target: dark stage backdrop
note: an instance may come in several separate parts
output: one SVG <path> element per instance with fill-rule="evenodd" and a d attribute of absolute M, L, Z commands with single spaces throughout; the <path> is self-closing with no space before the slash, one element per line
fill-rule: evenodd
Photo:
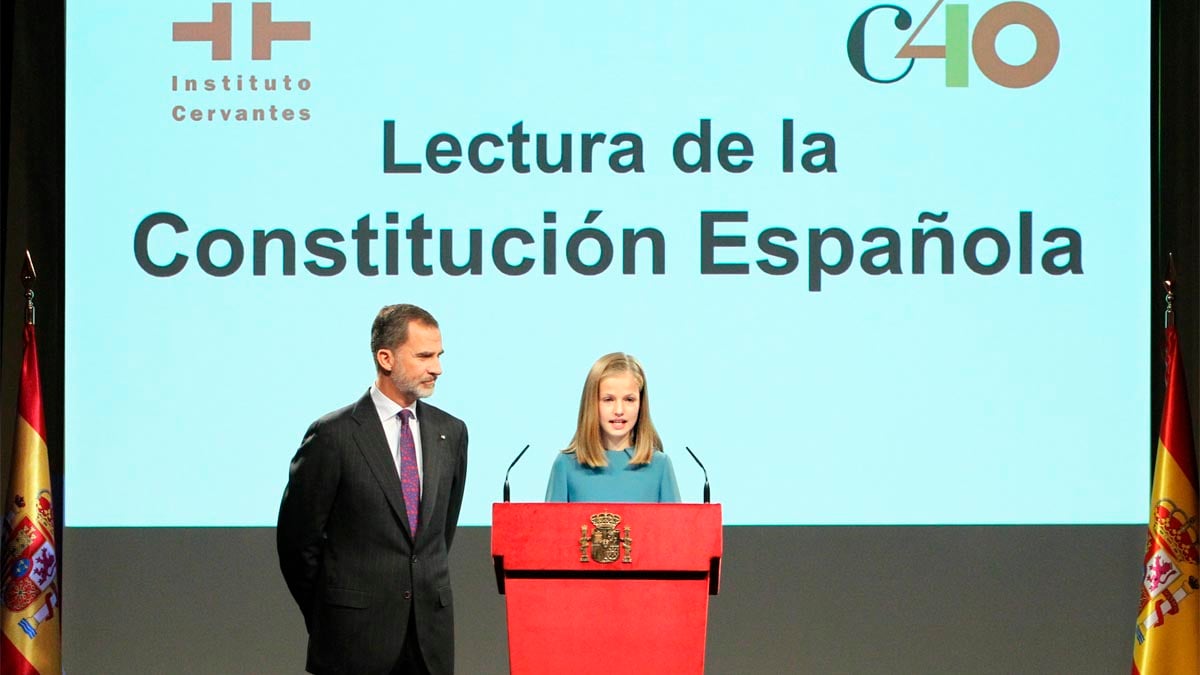
<path fill-rule="evenodd" d="M 1119 673 L 1128 672 L 1143 545 L 1142 527 L 1124 526 L 903 527 L 728 527 L 722 593 L 711 602 L 708 660 L 711 673 L 1014 673 Z M 63 538 L 64 663 L 72 673 L 294 673 L 303 671 L 303 626 L 277 572 L 272 529 L 209 529 L 69 529 Z M 3 306 L 0 339 L 0 439 L 11 440 L 20 346 L 21 301 L 19 258 L 28 247 L 40 264 L 39 331 L 53 467 L 62 472 L 63 318 L 63 14 L 61 5 L 16 0 L 3 5 Z M 1181 258 L 1179 320 L 1192 395 L 1193 419 L 1199 420 L 1200 252 L 1197 242 L 1197 8 L 1193 2 L 1160 2 L 1155 38 L 1160 87 L 1153 106 L 1156 123 L 1155 209 L 1157 268 L 1145 288 L 1152 298 L 1152 313 L 1145 319 L 1157 352 L 1162 302 L 1157 286 L 1164 251 L 1175 250 Z M 460 673 L 506 673 L 503 601 L 495 592 L 486 528 L 462 529 L 453 554 Z M 1156 361 L 1151 387 L 1157 419 L 1161 373 Z M 59 506 L 70 504 L 71 495 L 59 492 Z M 7 485 L 7 452 L 0 481 Z M 571 647 L 590 654 L 594 644 Z M 1149 461 L 1153 430 L 1146 430 Z M 604 645 L 619 656 L 619 645 Z"/>
<path fill-rule="evenodd" d="M 1128 672 L 1144 535 L 1140 527 L 1043 527 L 726 527 L 721 595 L 711 598 L 707 657 L 708 673 L 898 673 L 1047 674 Z M 65 636 L 67 670 L 79 673 L 298 673 L 303 672 L 304 626 L 277 572 L 272 529 L 73 529 L 68 532 Z M 507 673 L 504 602 L 496 592 L 487 528 L 461 529 L 452 554 L 458 671 L 467 675 Z M 578 645 L 562 645 L 589 659 L 602 650 L 614 659 L 614 672 L 620 672 L 621 644 L 594 645 L 582 638 Z M 630 625 L 629 640 L 641 640 L 638 627 Z"/>

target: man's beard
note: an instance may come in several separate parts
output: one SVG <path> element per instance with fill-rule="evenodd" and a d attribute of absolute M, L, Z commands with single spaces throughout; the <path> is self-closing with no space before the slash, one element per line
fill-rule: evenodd
<path fill-rule="evenodd" d="M 424 398 L 432 395 L 434 388 L 433 383 L 423 384 L 419 378 L 408 378 L 394 369 L 390 376 L 391 381 L 398 391 L 408 397 L 414 398 Z"/>

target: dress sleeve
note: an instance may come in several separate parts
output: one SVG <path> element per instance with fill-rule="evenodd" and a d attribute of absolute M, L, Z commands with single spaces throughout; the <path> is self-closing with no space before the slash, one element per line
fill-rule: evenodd
<path fill-rule="evenodd" d="M 551 470 L 545 497 L 545 502 L 569 502 L 568 471 L 567 461 L 574 461 L 574 456 L 563 453 L 559 453 L 555 459 Z"/>
<path fill-rule="evenodd" d="M 681 502 L 681 499 L 671 461 L 669 457 L 664 453 L 657 453 L 653 461 L 663 463 L 660 479 L 658 501 L 661 503 L 676 503 Z"/>

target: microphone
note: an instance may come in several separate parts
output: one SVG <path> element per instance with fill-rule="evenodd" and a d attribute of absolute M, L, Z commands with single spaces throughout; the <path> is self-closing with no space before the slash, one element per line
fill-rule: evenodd
<path fill-rule="evenodd" d="M 703 503 L 707 504 L 710 503 L 710 486 L 706 470 L 704 466 L 695 454 L 689 447 L 685 446 L 685 450 L 690 454 L 693 459 L 700 467 L 704 475 L 705 482 L 703 492 Z"/>
<path fill-rule="evenodd" d="M 503 502 L 508 503 L 510 500 L 510 495 L 509 474 L 514 466 L 521 458 L 529 448 L 530 444 L 527 444 L 520 452 L 513 461 L 508 468 L 505 475 L 505 479 L 503 489 Z"/>

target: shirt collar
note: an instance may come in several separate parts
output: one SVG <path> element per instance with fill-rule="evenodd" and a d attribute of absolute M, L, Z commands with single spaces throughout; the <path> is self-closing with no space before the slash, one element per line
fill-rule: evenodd
<path fill-rule="evenodd" d="M 409 409 L 413 414 L 413 420 L 416 420 L 416 402 L 406 408 L 388 397 L 378 388 L 376 384 L 372 384 L 370 388 L 370 395 L 374 404 L 381 421 L 386 421 L 396 417 L 402 409 Z"/>

